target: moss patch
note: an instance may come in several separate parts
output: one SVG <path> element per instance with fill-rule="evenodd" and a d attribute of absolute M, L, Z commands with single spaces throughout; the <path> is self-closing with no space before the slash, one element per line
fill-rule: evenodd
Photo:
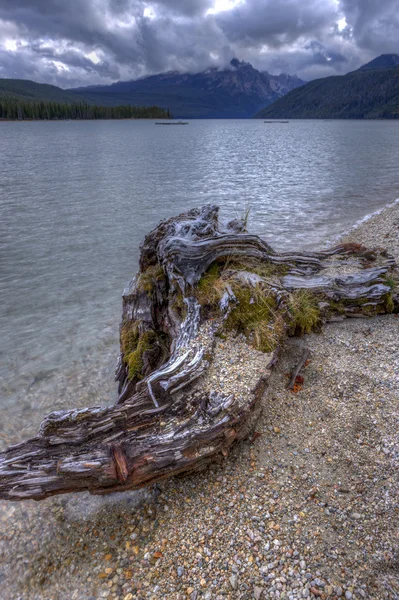
<path fill-rule="evenodd" d="M 218 263 L 213 263 L 204 274 L 199 281 L 195 291 L 198 302 L 203 306 L 212 306 L 219 302 L 220 299 L 223 294 L 224 284 L 221 280 L 221 274 L 222 268 Z"/>
<path fill-rule="evenodd" d="M 397 281 L 391 276 L 387 276 L 384 283 L 392 289 L 390 290 L 394 290 L 397 286 Z"/>
<path fill-rule="evenodd" d="M 157 284 L 159 282 L 165 279 L 165 273 L 160 265 L 155 265 L 147 268 L 139 277 L 137 284 L 137 289 L 140 291 L 145 292 L 149 295 L 151 295 Z"/>
<path fill-rule="evenodd" d="M 156 335 L 154 331 L 150 330 L 142 334 L 138 339 L 135 349 L 124 355 L 124 361 L 128 368 L 128 379 L 131 380 L 135 378 L 142 379 L 143 377 L 142 371 L 143 367 L 143 357 L 144 353 L 151 348 L 156 339 Z"/>
<path fill-rule="evenodd" d="M 123 355 L 123 361 L 128 367 L 128 379 L 131 380 L 135 378 L 141 379 L 143 377 L 142 373 L 143 365 L 143 358 L 144 352 L 150 349 L 156 340 L 156 335 L 154 331 L 149 330 L 140 335 L 138 329 L 138 322 L 130 323 L 122 324 L 120 335 L 120 344 Z"/>
<path fill-rule="evenodd" d="M 384 297 L 384 303 L 383 305 L 386 312 L 387 313 L 393 313 L 395 310 L 395 305 L 393 299 L 392 293 L 387 293 Z"/>
<path fill-rule="evenodd" d="M 226 330 L 233 330 L 246 335 L 255 348 L 264 352 L 270 352 L 274 350 L 284 330 L 284 324 L 282 316 L 277 310 L 277 303 L 276 299 L 273 295 L 269 295 L 259 286 L 252 288 L 240 286 L 236 284 L 233 287 L 233 291 L 236 296 L 238 303 L 231 311 L 225 323 Z"/>
<path fill-rule="evenodd" d="M 289 295 L 287 304 L 291 320 L 290 327 L 294 334 L 302 334 L 309 333 L 318 327 L 321 322 L 321 316 L 317 297 L 308 290 L 299 290 Z"/>
<path fill-rule="evenodd" d="M 214 262 L 208 269 L 201 278 L 195 290 L 195 294 L 199 303 L 204 307 L 213 310 L 218 310 L 218 305 L 226 289 L 226 285 L 229 284 L 235 293 L 237 289 L 239 293 L 242 288 L 242 284 L 237 284 L 233 276 L 234 272 L 245 271 L 256 274 L 267 279 L 271 279 L 285 275 L 290 269 L 285 265 L 275 265 L 270 262 L 257 260 L 250 258 L 242 261 L 232 260 L 228 258 L 220 262 Z"/>
<path fill-rule="evenodd" d="M 265 278 L 281 277 L 289 273 L 289 268 L 287 265 L 275 264 L 268 261 L 260 261 L 253 258 L 249 258 L 242 261 L 234 261 L 227 265 L 228 268 L 239 271 L 247 271 L 258 275 Z"/>
<path fill-rule="evenodd" d="M 120 345 L 122 353 L 126 355 L 135 350 L 137 346 L 139 338 L 138 327 L 138 323 L 137 322 L 133 323 L 123 323 L 121 327 L 120 334 Z"/>

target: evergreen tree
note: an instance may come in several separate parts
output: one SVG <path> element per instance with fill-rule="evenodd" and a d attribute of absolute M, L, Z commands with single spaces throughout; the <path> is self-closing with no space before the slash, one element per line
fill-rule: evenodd
<path fill-rule="evenodd" d="M 54 102 L 34 101 L 21 100 L 16 98 L 4 98 L 0 97 L 0 120 L 78 120 L 87 119 L 91 120 L 100 119 L 139 119 L 170 118 L 170 111 L 156 106 L 140 107 L 129 105 L 110 107 L 93 105 L 83 102 L 82 103 L 64 104 Z"/>

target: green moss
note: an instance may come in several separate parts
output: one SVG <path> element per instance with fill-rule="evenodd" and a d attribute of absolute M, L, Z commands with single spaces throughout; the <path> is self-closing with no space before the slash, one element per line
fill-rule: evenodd
<path fill-rule="evenodd" d="M 304 334 L 309 333 L 315 329 L 320 325 L 321 319 L 320 310 L 318 306 L 318 301 L 314 294 L 307 290 L 298 290 L 290 295 L 287 303 L 291 319 L 291 328 L 294 333 Z"/>
<path fill-rule="evenodd" d="M 336 313 L 340 314 L 341 315 L 345 314 L 345 302 L 341 300 L 342 301 L 333 301 L 328 299 L 329 308 L 327 310 L 328 317 Z"/>
<path fill-rule="evenodd" d="M 288 272 L 289 268 L 284 265 L 275 265 L 271 263 L 250 258 L 246 260 L 238 261 L 227 258 L 220 262 L 214 262 L 204 274 L 199 282 L 195 291 L 196 296 L 200 304 L 205 307 L 212 309 L 217 309 L 220 301 L 226 289 L 228 283 L 232 288 L 236 288 L 237 284 L 234 280 L 234 277 L 229 275 L 239 271 L 247 271 L 268 279 L 275 277 L 280 277 L 284 275 Z"/>
<path fill-rule="evenodd" d="M 241 283 L 234 278 L 234 272 L 245 271 L 255 273 L 266 278 L 271 278 L 281 276 L 287 272 L 287 267 L 252 259 L 238 261 L 227 258 L 222 262 L 214 262 L 201 279 L 195 291 L 199 303 L 211 314 L 219 311 L 219 304 L 228 284 L 237 298 L 237 304 L 233 306 L 224 324 L 224 331 L 234 331 L 244 334 L 256 349 L 266 352 L 270 352 L 275 348 L 281 337 L 284 330 L 284 324 L 282 315 L 277 309 L 277 302 L 275 296 L 259 284 L 254 287 Z M 219 335 L 224 335 L 221 331 Z"/>
<path fill-rule="evenodd" d="M 201 278 L 195 291 L 198 302 L 203 306 L 212 306 L 218 303 L 223 293 L 224 286 L 220 280 L 222 266 L 215 262 L 208 269 Z"/>
<path fill-rule="evenodd" d="M 162 281 L 165 277 L 165 274 L 161 266 L 159 264 L 152 266 L 148 267 L 139 277 L 137 284 L 137 289 L 140 291 L 145 292 L 149 295 L 152 293 L 158 282 Z"/>
<path fill-rule="evenodd" d="M 387 293 L 384 297 L 384 303 L 383 305 L 386 312 L 387 313 L 393 313 L 395 310 L 395 305 L 393 299 L 392 293 Z"/>
<path fill-rule="evenodd" d="M 122 353 L 126 355 L 135 350 L 137 346 L 139 338 L 138 327 L 138 321 L 133 323 L 123 323 L 121 327 L 120 334 L 120 345 Z"/>
<path fill-rule="evenodd" d="M 390 290 L 394 290 L 395 289 L 397 285 L 397 281 L 391 276 L 387 276 L 384 283 L 392 289 Z"/>
<path fill-rule="evenodd" d="M 267 261 L 261 261 L 251 258 L 240 261 L 235 261 L 231 263 L 228 267 L 233 270 L 242 270 L 251 272 L 265 278 L 281 277 L 285 275 L 289 272 L 289 268 L 287 265 L 275 264 L 271 262 Z"/>
<path fill-rule="evenodd" d="M 131 380 L 135 378 L 142 379 L 143 359 L 144 352 L 150 349 L 156 339 L 156 335 L 154 331 L 148 330 L 140 336 L 138 338 L 135 348 L 124 354 L 123 360 L 128 367 L 128 379 Z"/>
<path fill-rule="evenodd" d="M 264 352 L 271 352 L 276 346 L 284 327 L 282 318 L 277 311 L 277 302 L 275 297 L 267 294 L 259 285 L 255 288 L 244 287 L 237 284 L 233 286 L 233 291 L 236 296 L 238 303 L 231 311 L 225 323 L 226 329 L 245 334 L 253 344 L 255 348 Z"/>

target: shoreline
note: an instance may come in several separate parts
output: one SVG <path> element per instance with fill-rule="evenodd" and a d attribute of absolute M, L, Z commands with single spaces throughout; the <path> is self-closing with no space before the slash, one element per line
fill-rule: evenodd
<path fill-rule="evenodd" d="M 370 213 L 368 213 L 363 217 L 359 219 L 346 231 L 336 236 L 327 243 L 338 243 L 342 240 L 350 238 L 353 242 L 353 236 L 367 238 L 369 228 L 368 229 L 367 224 L 370 220 L 373 223 L 379 221 L 378 217 L 392 212 L 396 213 L 396 208 L 399 204 L 399 197 L 393 201 Z M 399 262 L 399 255 L 396 260 Z M 398 209 L 398 215 L 399 213 L 399 207 Z"/>
<path fill-rule="evenodd" d="M 314 598 L 359 600 L 365 598 L 392 600 L 399 591 L 399 576 L 395 566 L 399 550 L 396 524 L 399 456 L 399 320 L 395 314 L 364 319 L 350 319 L 326 325 L 321 333 L 288 340 L 286 353 L 276 368 L 262 402 L 264 411 L 255 429 L 259 436 L 236 447 L 228 459 L 204 472 L 163 482 L 156 491 L 130 492 L 99 498 L 83 494 L 55 497 L 40 503 L 0 503 L 0 518 L 4 527 L 0 543 L 3 594 L 11 600 L 86 600 L 104 598 L 123 600 L 167 598 L 171 600 L 280 599 Z M 399 200 L 367 216 L 340 237 L 340 242 L 355 242 L 370 246 L 384 246 L 399 261 Z M 303 372 L 304 386 L 296 395 L 286 390 L 286 375 L 295 365 L 305 346 L 311 348 L 312 360 Z"/>
<path fill-rule="evenodd" d="M 99 118 L 85 119 L 81 118 L 77 119 L 24 119 L 0 119 L 0 123 L 13 123 L 17 122 L 21 123 L 26 122 L 55 122 L 88 121 L 117 121 L 124 120 L 122 121 L 133 120 L 154 120 L 158 119 L 163 120 L 172 120 L 166 117 L 133 117 L 127 118 L 119 117 L 117 118 Z"/>

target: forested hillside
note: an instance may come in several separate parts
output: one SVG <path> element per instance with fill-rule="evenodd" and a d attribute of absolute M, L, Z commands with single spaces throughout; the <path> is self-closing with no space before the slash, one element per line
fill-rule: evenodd
<path fill-rule="evenodd" d="M 0 120 L 41 120 L 80 119 L 119 119 L 142 118 L 166 118 L 170 116 L 168 110 L 155 106 L 133 106 L 127 103 L 123 105 L 111 106 L 103 106 L 92 103 L 81 96 L 52 85 L 42 84 L 27 80 L 0 79 Z"/>
<path fill-rule="evenodd" d="M 385 66 L 384 55 L 360 69 L 343 76 L 336 76 L 315 80 L 299 88 L 292 91 L 255 115 L 257 118 L 286 119 L 319 118 L 330 119 L 334 118 L 349 119 L 399 119 L 399 66 Z M 391 65 L 393 60 L 396 55 L 389 55 Z"/>
<path fill-rule="evenodd" d="M 128 105 L 124 106 L 108 107 L 92 105 L 83 102 L 70 104 L 64 103 L 37 101 L 25 101 L 15 98 L 0 98 L 0 120 L 31 120 L 94 119 L 121 119 L 144 118 L 169 118 L 169 111 L 155 106 L 147 107 L 137 107 Z"/>
<path fill-rule="evenodd" d="M 6 98 L 16 98 L 29 101 L 42 100 L 48 102 L 66 103 L 81 102 L 81 97 L 70 92 L 53 85 L 43 84 L 28 80 L 14 79 L 0 79 L 0 101 Z"/>

